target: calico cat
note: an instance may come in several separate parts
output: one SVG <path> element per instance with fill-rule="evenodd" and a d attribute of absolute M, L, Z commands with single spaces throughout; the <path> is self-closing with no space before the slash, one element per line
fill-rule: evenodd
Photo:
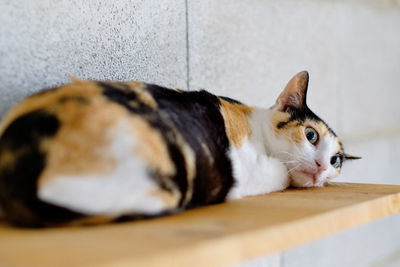
<path fill-rule="evenodd" d="M 206 91 L 190 91 L 174 90 L 140 82 L 108 82 L 75 80 L 69 84 L 34 94 L 12 109 L 4 118 L 0 126 L 0 207 L 6 220 L 13 224 L 23 226 L 47 226 L 71 223 L 91 224 L 144 216 L 155 216 L 251 195 L 262 194 L 285 189 L 290 185 L 297 187 L 313 187 L 322 186 L 338 175 L 345 160 L 358 158 L 346 154 L 336 135 L 327 125 L 305 105 L 309 74 L 304 71 L 294 76 L 277 99 L 275 105 L 268 109 L 251 107 L 229 98 L 216 96 Z"/>

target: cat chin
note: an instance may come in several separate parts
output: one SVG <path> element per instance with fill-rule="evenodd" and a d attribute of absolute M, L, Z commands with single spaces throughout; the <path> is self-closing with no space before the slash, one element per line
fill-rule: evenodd
<path fill-rule="evenodd" d="M 320 180 L 319 177 L 314 177 L 316 176 L 304 172 L 298 171 L 291 173 L 290 182 L 291 186 L 296 187 L 320 187 L 324 186 L 325 182 Z"/>

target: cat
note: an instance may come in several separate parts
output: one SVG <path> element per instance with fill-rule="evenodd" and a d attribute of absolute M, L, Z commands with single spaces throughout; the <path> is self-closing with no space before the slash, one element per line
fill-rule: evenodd
<path fill-rule="evenodd" d="M 309 77 L 307 71 L 294 75 L 270 109 L 251 107 L 230 98 L 217 96 L 205 91 L 188 91 L 169 89 L 155 85 L 136 82 L 85 81 L 74 79 L 72 83 L 33 94 L 17 105 L 5 116 L 0 126 L 0 207 L 6 220 L 12 224 L 20 226 L 39 227 L 72 224 L 91 224 L 168 214 L 199 206 L 223 202 L 227 199 L 233 199 L 283 190 L 289 186 L 300 187 L 320 187 L 338 175 L 344 161 L 359 158 L 345 153 L 342 145 L 333 130 L 307 107 L 306 98 Z"/>

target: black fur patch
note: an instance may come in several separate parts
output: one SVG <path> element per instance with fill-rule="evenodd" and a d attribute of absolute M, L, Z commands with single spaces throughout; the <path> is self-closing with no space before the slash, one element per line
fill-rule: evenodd
<path fill-rule="evenodd" d="M 291 120 L 284 122 L 280 122 L 277 124 L 277 128 L 280 129 L 287 125 L 290 121 Z"/>
<path fill-rule="evenodd" d="M 134 91 L 128 90 L 127 85 L 121 83 L 115 86 L 111 83 L 103 82 L 98 82 L 98 84 L 103 90 L 103 95 L 112 101 L 120 104 L 132 112 L 139 114 L 148 113 L 152 111 L 152 108 L 139 101 L 137 95 Z M 134 101 L 135 105 L 131 105 Z"/>
<path fill-rule="evenodd" d="M 40 144 L 43 138 L 48 138 L 55 135 L 60 125 L 58 120 L 55 116 L 42 111 L 34 111 L 18 118 L 10 124 L 3 134 L 0 139 L 0 162 L 2 153 L 11 152 L 15 154 L 15 161 L 13 166 L 5 166 L 0 169 L 0 204 L 5 213 L 6 219 L 17 225 L 24 226 L 42 226 L 48 223 L 57 223 L 79 217 L 80 215 L 63 208 L 48 204 L 41 201 L 37 198 L 37 180 L 45 165 L 45 154 L 40 149 Z"/>
<path fill-rule="evenodd" d="M 103 87 L 103 95 L 112 100 L 123 105 L 124 105 L 128 102 L 133 101 L 137 99 L 137 96 L 135 92 L 126 90 L 123 90 L 119 87 L 114 86 L 110 83 L 102 82 L 98 82 L 98 84 L 102 89 Z"/>
<path fill-rule="evenodd" d="M 290 117 L 288 121 L 278 123 L 277 128 L 279 129 L 284 127 L 289 123 L 293 121 L 305 122 L 306 119 L 312 120 L 317 122 L 321 122 L 326 125 L 326 126 L 331 134 L 336 137 L 337 136 L 335 132 L 327 125 L 327 123 L 320 118 L 313 112 L 307 107 L 301 109 L 290 107 L 286 110 L 290 115 Z"/>
<path fill-rule="evenodd" d="M 223 96 L 219 96 L 220 98 L 230 103 L 237 104 L 243 104 L 243 103 L 237 100 L 227 97 Z"/>
<path fill-rule="evenodd" d="M 290 121 L 294 121 L 294 120 L 298 121 L 303 122 L 307 119 L 317 121 L 319 122 L 323 120 L 321 119 L 307 107 L 301 109 L 293 108 L 292 109 L 291 107 L 287 109 L 287 111 L 291 116 L 289 120 Z"/>
<path fill-rule="evenodd" d="M 196 174 L 194 185 L 193 196 L 188 206 L 196 206 L 214 203 L 222 202 L 233 184 L 232 168 L 230 160 L 227 158 L 226 153 L 229 146 L 229 141 L 226 135 L 223 117 L 219 111 L 220 103 L 219 98 L 205 91 L 179 92 L 154 85 L 148 85 L 147 89 L 157 102 L 158 106 L 155 117 L 159 116 L 159 118 L 153 121 L 153 126 L 160 129 L 169 128 L 171 127 L 179 132 L 195 153 L 196 163 Z M 175 183 L 184 183 L 181 179 L 187 179 L 182 176 L 180 177 L 174 177 Z M 183 167 L 177 166 L 178 173 L 184 173 Z M 170 145 L 174 141 L 166 139 Z M 204 146 L 210 151 L 206 153 Z M 164 130 L 164 136 L 168 131 Z M 172 157 L 175 152 L 170 153 Z"/>
<path fill-rule="evenodd" d="M 188 189 L 187 171 L 184 156 L 182 151 L 177 143 L 177 134 L 175 128 L 169 124 L 166 118 L 157 112 L 152 112 L 154 113 L 148 115 L 146 118 L 152 127 L 156 128 L 161 134 L 163 138 L 165 143 L 167 144 L 168 152 L 172 162 L 173 162 L 177 171 L 173 177 L 160 177 L 161 179 L 156 178 L 160 176 L 155 177 L 155 178 L 161 187 L 165 183 L 162 180 L 167 178 L 172 180 L 176 184 L 178 188 L 181 193 L 181 198 L 179 202 L 179 206 L 183 205 L 185 195 Z"/>

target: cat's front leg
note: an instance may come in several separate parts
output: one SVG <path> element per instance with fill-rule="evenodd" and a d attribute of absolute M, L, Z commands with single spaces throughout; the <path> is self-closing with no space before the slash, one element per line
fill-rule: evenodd
<path fill-rule="evenodd" d="M 251 143 L 245 143 L 239 149 L 233 148 L 231 149 L 228 154 L 232 162 L 233 170 L 233 175 L 236 182 L 228 194 L 227 199 L 234 199 L 246 196 L 256 195 L 270 193 L 270 192 L 282 190 L 288 187 L 290 183 L 286 166 L 279 160 L 275 158 L 267 156 L 268 155 L 258 153 Z"/>

